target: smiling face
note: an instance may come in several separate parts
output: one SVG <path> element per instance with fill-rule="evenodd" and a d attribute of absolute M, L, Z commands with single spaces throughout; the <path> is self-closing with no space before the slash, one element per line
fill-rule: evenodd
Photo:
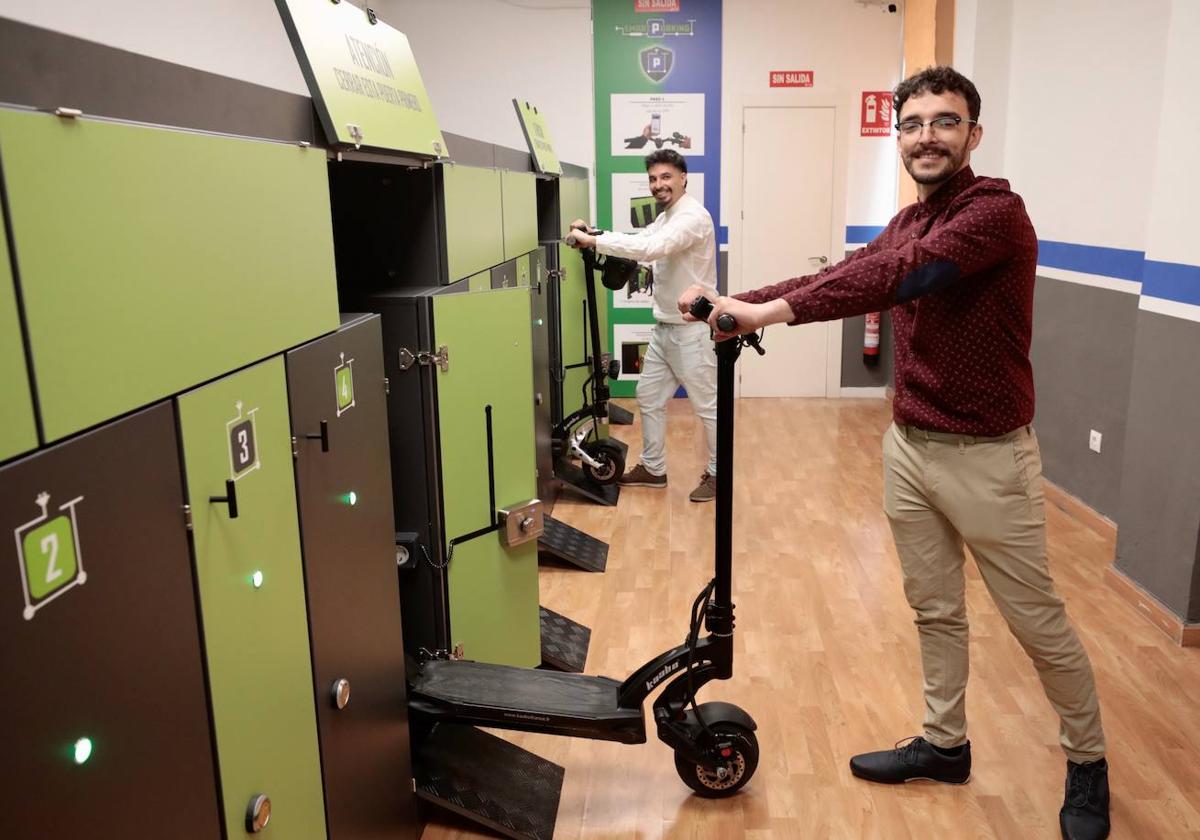
<path fill-rule="evenodd" d="M 647 173 L 650 189 L 657 203 L 662 204 L 664 208 L 672 206 L 686 191 L 686 180 L 687 176 L 674 166 L 667 163 L 655 163 L 650 166 Z"/>
<path fill-rule="evenodd" d="M 900 133 L 897 140 L 899 153 L 906 169 L 918 185 L 918 193 L 923 199 L 939 186 L 969 164 L 970 154 L 979 144 L 982 134 L 982 127 L 970 123 L 967 102 L 961 94 L 949 91 L 939 94 L 925 92 L 914 96 L 905 101 L 897 123 L 911 122 L 928 123 L 946 117 L 958 117 L 962 121 L 955 125 L 939 128 L 928 124 L 910 134 Z"/>

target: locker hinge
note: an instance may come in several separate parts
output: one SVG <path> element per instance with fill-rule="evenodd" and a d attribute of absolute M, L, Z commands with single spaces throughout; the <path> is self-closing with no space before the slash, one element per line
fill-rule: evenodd
<path fill-rule="evenodd" d="M 443 373 L 448 372 L 449 364 L 448 347 L 444 345 L 439 345 L 435 354 L 428 351 L 418 351 L 414 354 L 410 349 L 402 347 L 399 351 L 399 364 L 401 370 L 409 370 L 414 364 L 427 365 L 437 365 Z"/>
<path fill-rule="evenodd" d="M 385 395 L 390 395 L 390 382 L 388 378 L 384 376 L 383 381 L 383 386 Z"/>
<path fill-rule="evenodd" d="M 560 269 L 550 269 L 546 271 L 546 276 L 547 280 L 562 280 L 565 274 L 564 270 Z"/>
<path fill-rule="evenodd" d="M 417 788 L 417 783 L 415 778 L 411 778 L 411 784 L 412 792 L 416 794 Z"/>
<path fill-rule="evenodd" d="M 298 440 L 296 436 L 291 436 L 292 455 L 295 460 L 299 457 L 299 449 Z"/>
<path fill-rule="evenodd" d="M 190 505 L 185 504 L 183 507 L 184 520 L 186 529 L 189 532 L 193 530 L 193 522 L 192 513 Z"/>
<path fill-rule="evenodd" d="M 64 118 L 73 119 L 83 115 L 83 111 L 79 109 L 63 106 L 59 106 L 54 110 L 55 115 Z"/>

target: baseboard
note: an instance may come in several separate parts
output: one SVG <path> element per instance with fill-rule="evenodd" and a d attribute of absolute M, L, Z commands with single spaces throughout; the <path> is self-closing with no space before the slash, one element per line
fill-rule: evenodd
<path fill-rule="evenodd" d="M 869 398 L 882 399 L 887 397 L 887 388 L 884 386 L 876 386 L 874 387 L 841 387 L 839 393 L 840 398 Z"/>
<path fill-rule="evenodd" d="M 1044 489 L 1046 500 L 1109 542 L 1115 547 L 1117 525 L 1113 521 L 1049 480 L 1044 480 Z"/>
<path fill-rule="evenodd" d="M 1141 615 L 1183 647 L 1200 647 L 1200 625 L 1188 624 L 1114 565 L 1110 565 L 1105 572 L 1106 584 Z M 1117 524 L 1082 501 L 1051 482 L 1045 481 L 1045 496 L 1049 502 L 1102 538 L 1115 550 L 1117 531 Z"/>
<path fill-rule="evenodd" d="M 1200 647 L 1200 625 L 1183 623 L 1182 619 L 1143 589 L 1116 566 L 1109 566 L 1106 570 L 1105 581 L 1115 593 L 1135 608 L 1140 614 L 1165 633 L 1177 644 L 1183 647 Z"/>

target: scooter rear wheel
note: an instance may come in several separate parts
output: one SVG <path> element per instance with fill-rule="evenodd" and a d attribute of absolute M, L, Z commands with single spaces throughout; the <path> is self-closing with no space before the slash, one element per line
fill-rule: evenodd
<path fill-rule="evenodd" d="M 747 784 L 756 770 L 759 759 L 759 748 L 754 733 L 734 723 L 723 721 L 710 725 L 710 729 L 718 736 L 718 740 L 728 744 L 715 769 L 707 768 L 688 759 L 679 753 L 675 752 L 675 766 L 683 782 L 699 795 L 708 798 L 721 798 L 731 796 Z"/>
<path fill-rule="evenodd" d="M 600 463 L 600 467 L 595 467 L 585 463 L 584 468 L 586 475 L 597 484 L 605 485 L 614 483 L 623 475 L 625 464 L 623 451 L 620 447 L 607 441 L 600 441 L 586 444 L 585 449 L 591 457 Z"/>

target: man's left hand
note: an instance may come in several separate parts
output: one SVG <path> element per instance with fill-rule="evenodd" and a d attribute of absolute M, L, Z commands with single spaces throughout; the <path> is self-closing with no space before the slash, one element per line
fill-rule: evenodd
<path fill-rule="evenodd" d="M 579 229 L 574 229 L 569 232 L 573 242 L 572 248 L 594 248 L 597 237 Z"/>
<path fill-rule="evenodd" d="M 781 299 L 774 300 L 759 304 L 742 301 L 735 298 L 722 296 L 716 300 L 708 322 L 713 331 L 715 340 L 725 340 L 735 336 L 751 333 L 771 324 L 785 322 L 791 319 L 791 311 L 786 302 Z M 732 332 L 722 332 L 717 325 L 718 319 L 725 314 L 733 315 L 738 327 Z"/>

